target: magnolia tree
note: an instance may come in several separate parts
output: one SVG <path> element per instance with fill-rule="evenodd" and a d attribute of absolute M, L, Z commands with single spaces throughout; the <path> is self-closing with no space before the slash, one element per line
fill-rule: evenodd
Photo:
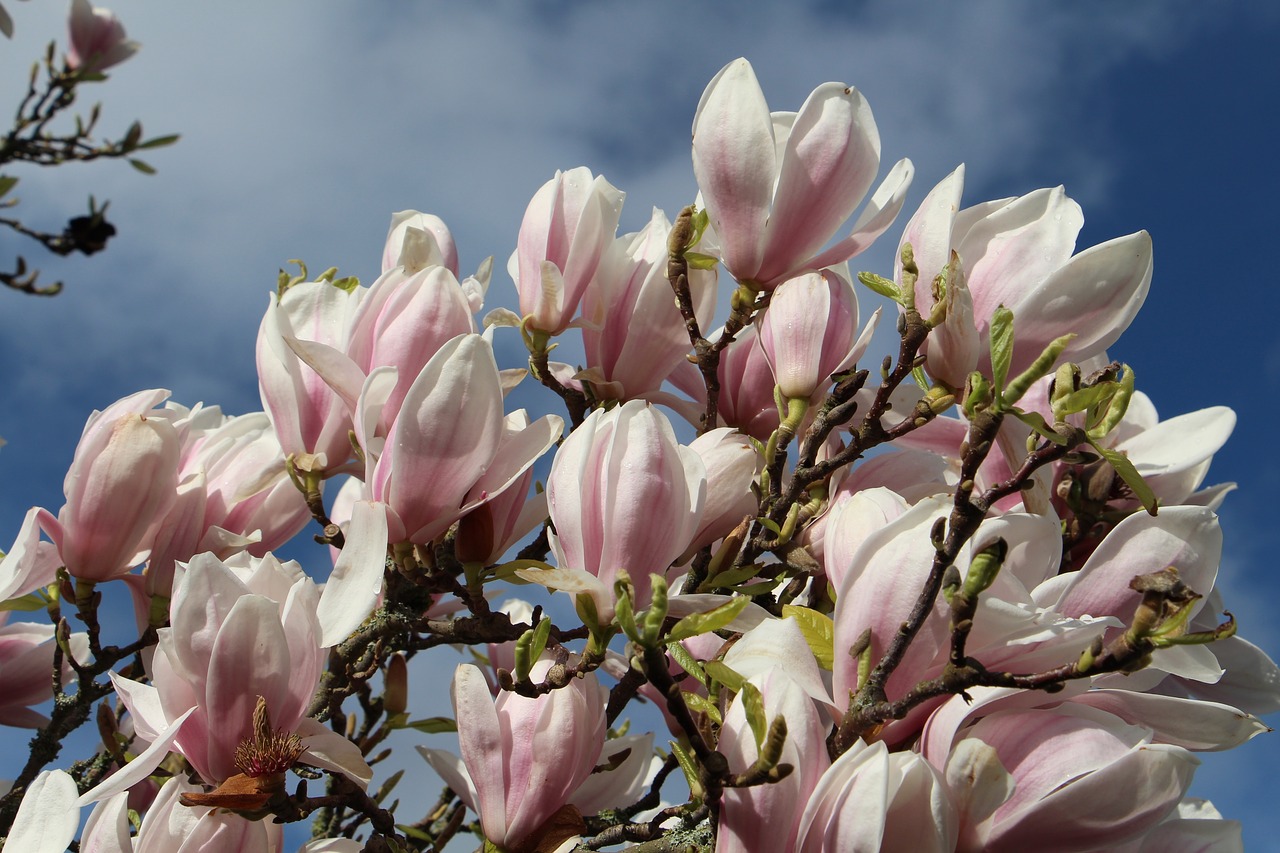
<path fill-rule="evenodd" d="M 32 507 L 0 569 L 0 598 L 50 617 L 5 626 L 3 722 L 37 730 L 0 814 L 11 851 L 83 851 L 280 850 L 284 823 L 312 819 L 308 851 L 438 850 L 470 833 L 505 853 L 606 849 L 754 851 L 1239 849 L 1240 825 L 1186 794 L 1200 751 L 1234 748 L 1266 729 L 1255 715 L 1280 709 L 1277 666 L 1237 632 L 1215 591 L 1222 541 L 1216 510 L 1231 487 L 1200 487 L 1235 418 L 1220 407 L 1161 421 L 1128 367 L 1108 355 L 1144 300 L 1152 275 L 1151 241 L 1144 231 L 1077 252 L 1081 208 L 1059 189 L 966 204 L 958 168 L 906 219 L 893 269 L 855 279 L 897 305 L 863 324 L 848 263 L 893 225 L 913 174 L 907 159 L 881 172 L 879 132 L 863 96 L 841 82 L 820 85 L 796 112 L 771 112 L 748 61 L 736 59 L 710 81 L 693 118 L 693 168 L 701 195 L 671 220 L 658 210 L 638 234 L 616 235 L 623 193 L 583 167 L 556 174 L 530 200 L 509 264 L 514 307 L 490 307 L 491 261 L 461 278 L 453 236 L 439 217 L 411 211 L 394 214 L 376 280 L 283 274 L 258 328 L 257 365 L 264 411 L 234 416 L 145 389 L 89 416 L 57 511 Z M 379 765 L 391 733 L 407 729 L 445 784 L 437 802 L 411 814 Z M 415 717 L 408 684 L 428 667 L 452 667 L 453 718 Z M 103 586 L 129 591 L 136 640 L 105 644 Z M 331 551 L 332 565 L 303 567 L 272 555 L 306 528 Z M 504 402 L 518 383 L 541 384 L 556 413 L 535 417 Z M 876 323 L 897 326 L 897 355 L 861 365 Z M 61 743 L 92 716 L 99 749 L 72 762 Z M 528 369 L 495 359 L 495 335 L 521 336 Z M 520 600 L 536 586 L 566 594 L 553 614 Z M 555 363 L 552 349 L 580 335 L 582 364 Z"/>

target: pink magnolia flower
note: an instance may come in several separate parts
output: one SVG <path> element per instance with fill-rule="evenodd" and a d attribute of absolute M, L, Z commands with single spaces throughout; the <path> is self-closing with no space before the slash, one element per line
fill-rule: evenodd
<path fill-rule="evenodd" d="M 744 853 L 761 850 L 789 853 L 796 849 L 797 829 L 806 803 L 829 763 L 826 747 L 827 725 L 810 695 L 780 666 L 773 666 L 763 674 L 750 677 L 749 682 L 759 689 L 764 702 L 765 716 L 770 722 L 780 715 L 786 722 L 787 732 L 780 763 L 792 766 L 791 773 L 776 783 L 743 788 L 729 788 L 724 791 L 717 837 L 716 853 Z M 740 694 L 724 716 L 718 748 L 725 756 L 733 773 L 744 773 L 753 766 L 759 754 Z M 811 655 L 805 647 L 802 653 L 811 660 Z"/>
<path fill-rule="evenodd" d="M 558 438 L 564 425 L 560 418 L 548 415 L 529 425 L 527 418 L 508 422 L 503 413 L 502 385 L 490 343 L 480 335 L 468 334 L 451 339 L 428 361 L 409 388 L 380 454 L 366 450 L 369 469 L 366 478 L 370 499 L 384 503 L 388 509 L 390 542 L 407 541 L 424 544 L 447 530 L 460 517 L 511 486 Z M 357 432 L 365 448 L 373 448 L 366 423 L 374 411 L 368 406 L 361 409 L 361 425 Z"/>
<path fill-rule="evenodd" d="M 510 258 L 508 269 L 519 291 L 521 315 L 530 317 L 529 327 L 553 335 L 560 334 L 568 327 L 587 287 L 595 275 L 601 260 L 614 238 L 625 194 L 619 191 L 601 176 L 595 178 L 587 168 L 580 167 L 560 173 L 541 187 L 530 202 L 520 229 L 516 250 Z"/>
<path fill-rule="evenodd" d="M 547 491 L 550 514 L 555 530 L 551 543 L 558 570 L 522 570 L 521 577 L 562 591 L 592 594 L 602 621 L 613 615 L 614 581 L 621 570 L 627 571 L 634 586 L 637 609 L 649 605 L 652 574 L 664 575 L 690 544 L 698 529 L 706 494 L 706 472 L 698 453 L 679 444 L 666 417 L 644 402 L 631 401 L 610 410 L 596 409 L 567 437 L 556 454 L 548 480 Z"/>
<path fill-rule="evenodd" d="M 667 278 L 668 238 L 672 226 L 663 212 L 655 208 L 651 220 L 641 231 L 618 238 L 605 253 L 591 287 L 586 290 L 583 299 L 583 336 L 587 368 L 583 373 L 601 397 L 624 400 L 644 398 L 654 394 L 691 349 L 688 333 L 673 299 L 671 285 Z M 690 291 L 700 326 L 705 328 L 715 307 L 715 272 L 711 270 L 690 270 Z"/>
<path fill-rule="evenodd" d="M 1188 797 L 1182 800 L 1174 811 L 1141 838 L 1115 848 L 1115 853 L 1168 853 L 1172 851 L 1201 851 L 1219 853 L 1243 853 L 1242 826 L 1238 820 L 1224 820 L 1212 803 L 1206 800 Z"/>
<path fill-rule="evenodd" d="M 205 474 L 206 520 L 233 535 L 251 537 L 256 532 L 259 537 L 245 549 L 257 557 L 283 545 L 301 530 L 311 518 L 304 499 L 286 471 L 282 449 L 266 413 L 256 412 L 228 418 L 204 437 L 197 460 Z"/>
<path fill-rule="evenodd" d="M 380 365 L 397 368 L 397 383 L 386 403 L 380 421 L 380 433 L 385 434 L 399 410 L 410 386 L 426 364 L 444 344 L 458 336 L 475 332 L 470 306 L 453 272 L 436 264 L 411 273 L 398 267 L 386 272 L 372 285 L 355 313 L 346 352 L 365 376 Z"/>
<path fill-rule="evenodd" d="M 66 59 L 68 68 L 89 73 L 101 72 L 128 59 L 139 49 L 138 43 L 127 39 L 124 27 L 112 12 L 104 8 L 90 6 L 89 0 L 72 0 L 68 23 L 69 47 Z"/>
<path fill-rule="evenodd" d="M 456 277 L 459 271 L 457 251 L 451 232 L 442 219 L 437 216 L 406 209 L 393 214 L 384 248 L 381 270 L 384 274 L 402 265 L 409 274 L 434 265 L 446 267 Z"/>
<path fill-rule="evenodd" d="M 545 491 L 529 496 L 534 477 L 534 470 L 530 466 L 509 486 L 459 519 L 455 542 L 456 557 L 463 562 L 476 561 L 488 564 L 495 562 L 529 532 L 546 520 L 548 515 Z M 530 426 L 528 415 L 522 409 L 507 416 L 507 428 L 510 433 L 520 432 Z"/>
<path fill-rule="evenodd" d="M 320 607 L 327 645 L 342 641 L 373 610 L 380 592 L 388 542 L 426 544 L 442 534 L 464 516 L 519 485 L 534 462 L 554 444 L 564 430 L 561 417 L 548 415 L 530 424 L 522 411 L 503 417 L 502 383 L 489 341 L 480 335 L 468 334 L 449 340 L 425 365 L 409 389 L 385 440 L 375 435 L 381 412 L 397 377 L 394 368 L 376 368 L 366 380 L 356 404 L 356 437 L 365 454 L 365 486 L 363 500 L 355 501 L 345 547 L 325 588 Z"/>
<path fill-rule="evenodd" d="M 457 722 L 461 760 L 446 752 L 418 747 L 420 753 L 479 816 L 487 841 L 505 849 L 520 843 L 566 803 L 595 767 L 604 744 L 607 691 L 591 673 L 563 688 L 532 699 L 502 690 L 495 701 L 479 668 L 465 664 L 456 669 L 451 692 Z M 532 678 L 540 680 L 552 664 L 545 658 L 533 667 Z"/>
<path fill-rule="evenodd" d="M 30 622 L 8 622 L 9 612 L 0 611 L 0 683 L 5 685 L 3 696 L 0 700 L 0 725 L 30 728 L 39 728 L 49 723 L 48 717 L 30 707 L 50 700 L 52 696 L 51 674 L 55 648 L 55 625 Z M 88 659 L 88 637 L 83 632 L 70 635 L 68 644 L 73 654 L 80 659 Z M 69 663 L 64 660 L 63 666 L 64 676 L 71 674 Z"/>
<path fill-rule="evenodd" d="M 722 423 L 739 429 L 757 440 L 766 441 L 781 423 L 774 395 L 774 380 L 767 356 L 759 344 L 756 325 L 751 325 L 741 330 L 730 344 L 722 351 L 718 369 L 718 377 L 721 389 L 718 398 L 718 412 Z"/>
<path fill-rule="evenodd" d="M 147 555 L 156 527 L 176 500 L 180 446 L 178 434 L 165 412 L 154 409 L 169 393 L 157 390 L 135 393 L 92 415 L 86 424 L 64 483 L 66 502 L 55 519 L 48 512 L 41 512 L 41 525 L 57 547 L 62 562 L 74 577 L 97 582 L 124 575 Z"/>
<path fill-rule="evenodd" d="M 686 556 L 730 533 L 747 515 L 755 515 L 758 510 L 758 502 L 750 487 L 763 469 L 763 459 L 746 436 L 729 428 L 717 428 L 695 438 L 689 445 L 702 459 L 707 475 L 707 495 L 700 524 L 686 552 Z"/>
<path fill-rule="evenodd" d="M 202 411 L 210 417 L 186 418 L 177 500 L 157 530 L 146 573 L 146 592 L 169 596 L 176 562 L 189 560 L 198 553 L 211 552 L 222 559 L 244 550 L 260 555 L 287 542 L 311 517 L 303 496 L 286 472 L 284 456 L 267 416 L 261 412 L 226 418 L 216 408 Z"/>
<path fill-rule="evenodd" d="M 948 853 L 956 848 L 957 819 L 941 774 L 919 755 L 911 752 L 889 752 L 883 742 L 868 744 L 860 740 L 834 762 L 817 783 L 800 817 L 796 853 L 823 853 L 836 850 L 860 853 L 887 850 L 933 851 Z"/>
<path fill-rule="evenodd" d="M 934 280 L 957 252 L 963 271 L 946 297 L 949 307 L 946 321 L 932 332 L 928 341 L 926 369 L 936 378 L 960 389 L 970 371 L 990 372 L 989 324 L 996 308 L 1002 304 L 1014 314 L 1015 345 L 1009 376 L 1015 376 L 1029 365 L 1052 340 L 1069 333 L 1077 335 L 1061 356 L 1063 360 L 1081 361 L 1108 348 L 1129 325 L 1146 296 L 1152 273 L 1151 240 L 1145 231 L 1114 239 L 1074 255 L 1075 241 L 1084 220 L 1079 206 L 1059 188 L 1038 190 L 1020 198 L 991 201 L 960 210 L 964 171 L 963 165 L 934 188 L 907 225 L 901 243 L 911 243 L 919 274 L 914 293 L 917 309 L 927 317 L 934 302 L 931 290 Z M 896 271 L 901 282 L 901 260 Z"/>
<path fill-rule="evenodd" d="M 867 248 L 890 225 L 900 209 L 913 172 L 910 161 L 900 161 L 873 195 L 848 237 L 820 252 L 869 191 L 880 164 L 880 139 L 871 111 L 858 91 L 841 83 L 824 83 L 810 95 L 798 113 L 771 113 L 751 66 L 745 59 L 736 59 L 721 69 L 704 91 L 693 122 L 693 167 L 711 222 L 721 242 L 723 264 L 736 279 L 766 290 L 801 272 L 831 266 L 851 258 Z"/>
<path fill-rule="evenodd" d="M 40 539 L 40 522 L 47 512 L 39 507 L 32 507 L 27 513 L 13 544 L 0 560 L 0 602 L 20 597 L 55 582 L 57 569 L 62 564 L 55 546 Z"/>
<path fill-rule="evenodd" d="M 349 339 L 353 317 L 365 290 L 358 288 L 349 292 L 326 281 L 301 282 L 287 289 L 282 297 L 272 296 L 259 329 L 256 352 L 261 398 L 285 454 L 294 456 L 300 468 L 334 469 L 344 464 L 351 452 L 348 435 L 352 425 L 349 408 L 340 394 L 313 368 L 295 353 L 296 341 L 315 342 L 344 353 Z"/>
<path fill-rule="evenodd" d="M 327 659 L 317 612 L 320 591 L 295 562 L 282 563 L 271 555 L 258 559 L 242 555 L 227 564 L 206 553 L 194 558 L 175 586 L 171 607 L 171 627 L 160 629 L 149 685 L 114 675 L 115 688 L 134 717 L 139 736 L 162 745 L 170 741 L 208 784 L 218 784 L 238 772 L 235 749 L 250 736 L 257 697 L 264 698 L 273 729 L 298 734 L 304 746 L 301 762 L 342 773 L 361 785 L 367 784 L 371 774 L 354 744 L 304 715 Z M 154 768 L 138 758 L 118 773 L 117 787 Z M 112 794 L 112 777 L 93 793 L 95 799 Z M 157 762 L 164 757 L 163 749 L 153 759 Z"/>
<path fill-rule="evenodd" d="M 877 311 L 863 332 L 858 336 L 858 304 L 852 285 L 831 269 L 803 274 L 777 285 L 767 309 L 757 321 L 759 329 L 758 339 L 772 372 L 778 392 L 786 399 L 808 400 L 827 385 L 832 374 L 851 367 L 866 349 L 879 316 Z"/>
<path fill-rule="evenodd" d="M 946 779 L 961 815 L 959 851 L 1089 850 L 1115 847 L 1151 829 L 1170 813 L 1183 797 L 1199 762 L 1183 748 L 1154 742 L 1151 728 L 1128 724 L 1113 715 L 1074 703 L 1065 703 L 1054 709 L 1004 710 L 991 713 L 958 734 L 946 764 Z"/>

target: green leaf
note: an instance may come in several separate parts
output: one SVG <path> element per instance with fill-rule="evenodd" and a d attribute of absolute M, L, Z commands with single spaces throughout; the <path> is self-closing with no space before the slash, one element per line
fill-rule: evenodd
<path fill-rule="evenodd" d="M 898 304 L 902 304 L 902 294 L 898 286 L 894 281 L 870 272 L 859 272 L 857 276 L 858 281 L 876 293 L 890 299 Z"/>
<path fill-rule="evenodd" d="M 138 150 L 142 150 L 162 147 L 174 144 L 180 139 L 180 134 L 171 134 L 166 136 L 156 137 L 140 143 L 137 147 Z"/>
<path fill-rule="evenodd" d="M 735 693 L 740 692 L 745 682 L 744 677 L 719 660 L 710 660 L 703 664 L 706 674 Z"/>
<path fill-rule="evenodd" d="M 635 643 L 642 643 L 642 638 L 635 619 L 629 592 L 629 584 L 625 584 L 620 581 L 615 581 L 615 617 L 624 634 Z"/>
<path fill-rule="evenodd" d="M 1002 391 L 1003 402 L 1008 406 L 1017 402 L 1035 382 L 1053 372 L 1057 359 L 1076 336 L 1072 333 L 1059 337 L 1049 344 L 1037 359 L 1025 370 L 1011 381 Z"/>
<path fill-rule="evenodd" d="M 794 618 L 820 667 L 829 671 L 833 669 L 834 655 L 834 624 L 831 618 L 810 608 L 792 605 L 784 605 L 782 609 L 784 618 L 789 617 Z"/>
<path fill-rule="evenodd" d="M 684 646 L 678 643 L 670 643 L 667 647 L 669 655 L 688 673 L 705 686 L 708 686 L 709 678 L 703 667 Z"/>
<path fill-rule="evenodd" d="M 134 121 L 130 126 L 126 134 L 121 143 L 121 148 L 125 151 L 131 151 L 136 149 L 142 134 L 142 127 L 139 121 Z"/>
<path fill-rule="evenodd" d="M 397 824 L 396 828 L 407 837 L 415 840 L 427 842 L 427 846 L 434 842 L 434 836 L 420 828 L 408 825 Z"/>
<path fill-rule="evenodd" d="M 1122 453 L 1116 450 L 1102 447 L 1091 438 L 1090 443 L 1113 468 L 1131 490 L 1150 515 L 1155 515 L 1158 507 L 1158 501 L 1151 489 L 1127 457 Z"/>
<path fill-rule="evenodd" d="M 407 723 L 404 727 L 428 734 L 457 732 L 457 727 L 456 721 L 447 717 L 432 717 Z"/>
<path fill-rule="evenodd" d="M 1125 415 L 1135 389 L 1136 378 L 1133 369 L 1128 365 L 1124 363 L 1122 376 L 1100 422 L 1091 433 L 1099 439 L 1111 433 L 1119 424 Z"/>
<path fill-rule="evenodd" d="M 1053 407 L 1055 417 L 1062 421 L 1068 415 L 1085 411 L 1096 406 L 1110 395 L 1115 393 L 1115 386 L 1111 383 L 1104 382 L 1097 385 L 1088 386 L 1064 395 L 1054 402 Z"/>
<path fill-rule="evenodd" d="M 732 622 L 751 601 L 745 597 L 734 597 L 728 602 L 707 612 L 691 614 L 679 620 L 665 638 L 668 643 L 675 642 L 695 636 L 720 630 Z"/>
<path fill-rule="evenodd" d="M 996 308 L 991 321 L 989 334 L 991 359 L 993 374 L 993 382 L 998 400 L 1005 387 L 1012 358 L 1014 341 L 1013 312 L 1002 304 Z"/>
<path fill-rule="evenodd" d="M 538 661 L 544 652 L 548 642 L 551 628 L 551 619 L 545 615 L 536 627 L 533 630 L 533 636 L 530 651 L 530 657 L 533 662 Z"/>
<path fill-rule="evenodd" d="M 4 175 L 0 177 L 0 198 L 8 194 L 19 181 L 20 180 L 16 177 Z"/>
<path fill-rule="evenodd" d="M 713 270 L 719 262 L 718 258 L 714 256 L 696 252 L 686 252 L 684 256 L 686 262 L 691 269 L 706 270 Z"/>
<path fill-rule="evenodd" d="M 705 793 L 701 784 L 696 763 L 691 755 L 676 741 L 670 741 L 673 752 L 691 790 L 692 795 L 700 799 Z"/>
<path fill-rule="evenodd" d="M 155 174 L 156 170 L 152 166 L 141 160 L 130 158 L 128 161 L 135 169 L 144 174 L 150 175 Z"/>
<path fill-rule="evenodd" d="M 749 682 L 744 681 L 738 700 L 744 702 L 744 710 L 755 739 L 757 750 L 762 747 L 768 726 L 762 695 L 757 687 Z"/>
<path fill-rule="evenodd" d="M 744 583 L 755 577 L 760 568 L 757 564 L 749 564 L 735 569 L 728 569 L 715 575 L 703 584 L 699 591 L 706 589 L 727 588 Z"/>
<path fill-rule="evenodd" d="M 687 706 L 693 711 L 704 714 L 718 725 L 722 724 L 723 720 L 719 709 L 715 703 L 700 694 L 682 691 L 682 696 Z"/>

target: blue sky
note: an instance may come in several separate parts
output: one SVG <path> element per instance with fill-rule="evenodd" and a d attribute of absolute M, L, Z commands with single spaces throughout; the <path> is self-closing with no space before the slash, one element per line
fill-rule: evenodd
<path fill-rule="evenodd" d="M 258 408 L 253 340 L 278 268 L 294 257 L 373 281 L 391 211 L 414 207 L 443 216 L 453 229 L 466 272 L 492 253 L 497 263 L 489 306 L 515 302 L 504 270 L 527 199 L 558 168 L 586 165 L 628 192 L 622 231 L 640 228 L 654 204 L 673 213 L 693 198 L 688 131 L 700 92 L 717 69 L 738 55 L 751 59 L 773 109 L 795 109 L 816 84 L 834 79 L 858 86 L 875 111 L 886 163 L 910 156 L 918 168 L 907 211 L 960 161 L 967 164 L 966 204 L 1062 183 L 1086 212 L 1081 247 L 1144 228 L 1154 235 L 1155 275 L 1147 304 L 1111 354 L 1131 364 L 1164 417 L 1223 403 L 1240 415 L 1234 438 L 1216 459 L 1208 481 L 1240 483 L 1222 511 L 1227 544 L 1221 585 L 1247 636 L 1280 653 L 1280 632 L 1264 603 L 1280 589 L 1266 546 L 1274 529 L 1266 503 L 1280 478 L 1280 461 L 1267 450 L 1280 382 L 1274 261 L 1264 254 L 1278 223 L 1271 196 L 1280 186 L 1273 104 L 1280 87 L 1280 9 L 1244 2 L 1013 3 L 794 2 L 397 3 L 154 3 L 120 0 L 112 5 L 143 50 L 82 101 L 104 101 L 103 129 L 118 132 L 139 117 L 149 133 L 182 133 L 183 142 L 150 158 L 160 173 L 148 178 L 117 162 L 17 175 L 28 221 L 53 229 L 82 210 L 88 193 L 107 199 L 120 234 L 100 257 L 60 260 L 0 235 L 0 264 L 20 251 L 68 288 L 53 301 L 0 292 L 0 433 L 9 443 L 0 453 L 0 540 L 9 541 L 28 505 L 60 506 L 62 477 L 88 411 L 142 387 L 169 387 L 178 401 L 216 403 L 232 414 Z M 1279 828 L 1268 790 L 1280 758 L 1280 736 L 1272 734 L 1226 756 L 1208 756 L 1192 792 L 1209 797 L 1259 845 Z M 18 37 L 0 45 L 1 109 L 15 103 L 26 70 L 49 38 L 61 38 L 65 3 L 7 3 Z M 897 229 L 853 266 L 886 272 Z M 508 349 L 502 366 L 518 366 L 519 352 Z"/>

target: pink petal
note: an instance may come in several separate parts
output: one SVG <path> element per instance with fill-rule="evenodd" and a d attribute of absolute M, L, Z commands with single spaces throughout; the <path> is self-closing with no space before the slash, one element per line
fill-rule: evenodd
<path fill-rule="evenodd" d="M 762 91 L 749 62 L 740 58 L 723 67 L 705 89 L 695 114 L 693 126 L 693 165 L 696 178 L 714 227 L 720 238 L 725 265 L 739 279 L 755 279 L 763 258 L 765 229 L 769 216 L 777 167 L 771 117 Z"/>

